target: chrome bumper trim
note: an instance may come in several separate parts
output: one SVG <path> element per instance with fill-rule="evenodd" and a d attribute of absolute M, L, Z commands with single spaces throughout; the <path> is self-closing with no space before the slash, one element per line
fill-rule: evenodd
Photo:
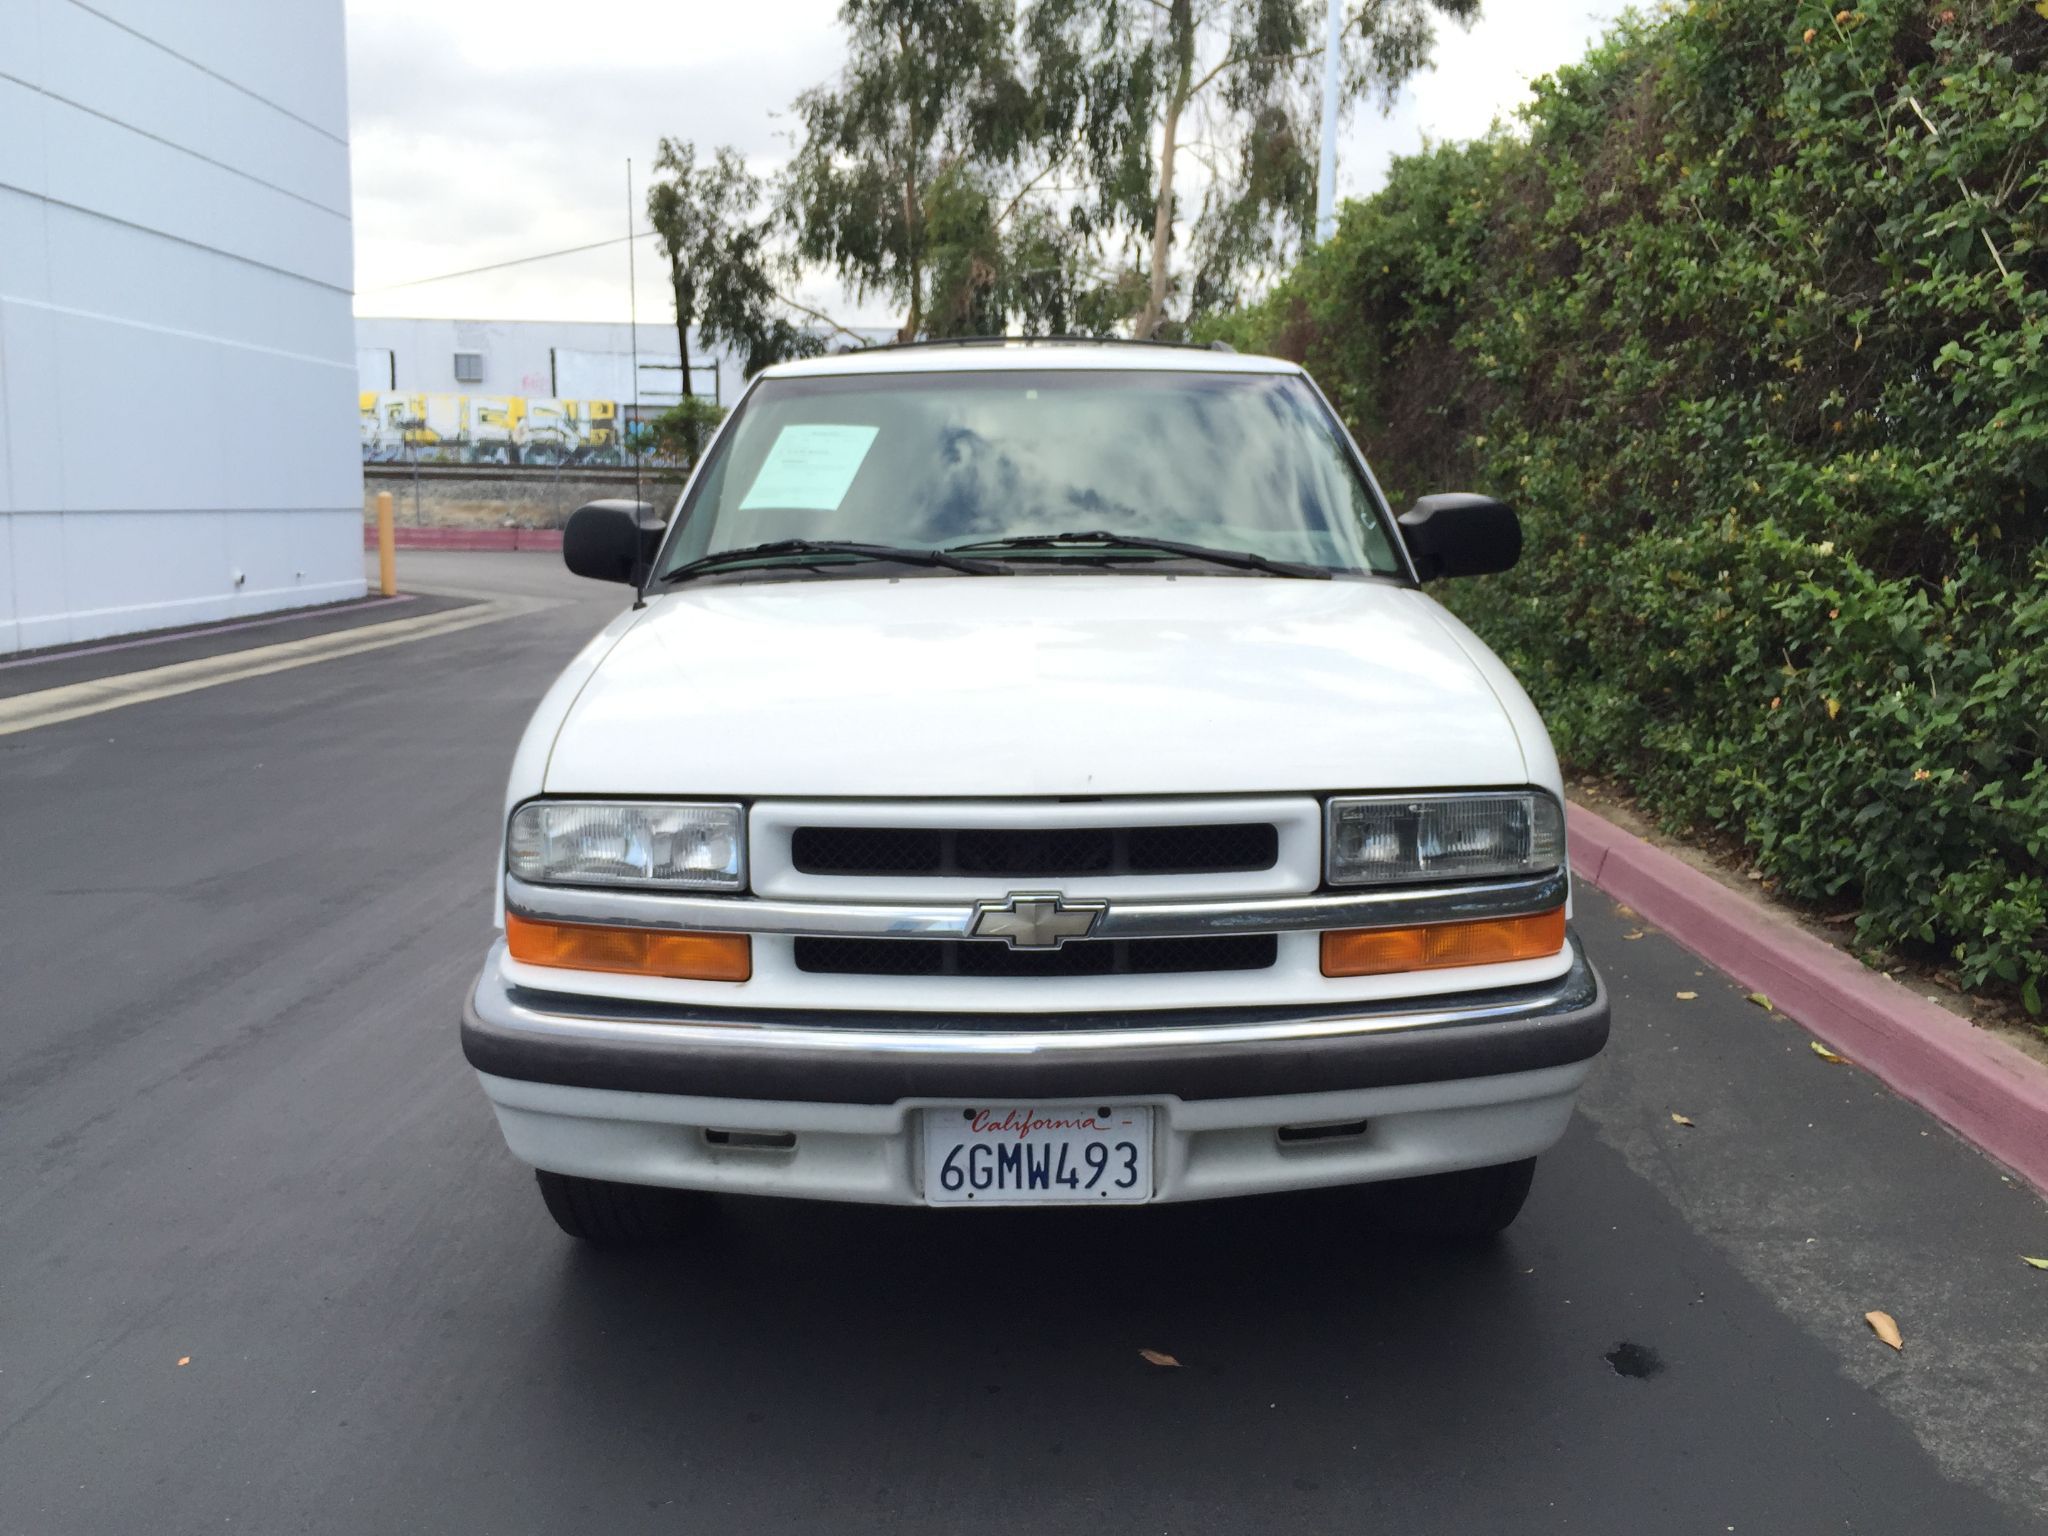
<path fill-rule="evenodd" d="M 1532 915 L 1563 905 L 1570 885 L 1567 871 L 1560 869 L 1530 879 L 1446 887 L 1405 888 L 1231 900 L 1111 901 L 1088 938 L 1129 939 L 1276 933 Z M 506 909 L 523 916 L 557 922 L 771 935 L 966 938 L 977 913 L 975 902 L 923 904 L 808 902 L 539 885 L 506 875 Z M 990 898 L 1007 894 L 992 883 Z"/>
<path fill-rule="evenodd" d="M 915 1014 L 874 1015 L 851 1011 L 835 1015 L 844 1023 L 826 1023 L 816 1011 L 741 1009 L 632 1003 L 624 1000 L 537 992 L 505 984 L 500 971 L 503 943 L 496 945 L 465 1005 L 465 1025 L 528 1039 L 588 1045 L 653 1045 L 667 1050 L 722 1046 L 796 1051 L 813 1058 L 935 1056 L 985 1058 L 1047 1055 L 1068 1059 L 1131 1051 L 1336 1040 L 1349 1037 L 1562 1019 L 1600 1004 L 1600 984 L 1576 935 L 1567 933 L 1568 970 L 1552 980 L 1483 992 L 1371 1002 L 1175 1011 L 1175 1022 L 1145 1023 L 1143 1010 L 1130 1010 L 1117 1024 L 1046 1028 L 1041 1020 L 1059 1015 L 1008 1015 L 1020 1028 L 991 1027 L 979 1014 L 939 1013 L 928 1026 Z"/>

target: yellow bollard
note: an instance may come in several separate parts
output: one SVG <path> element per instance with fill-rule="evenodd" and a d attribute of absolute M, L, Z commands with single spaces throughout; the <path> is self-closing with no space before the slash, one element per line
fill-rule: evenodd
<path fill-rule="evenodd" d="M 380 593 L 386 597 L 395 596 L 397 591 L 395 576 L 395 538 L 392 494 L 388 492 L 378 492 L 376 500 L 380 580 Z"/>

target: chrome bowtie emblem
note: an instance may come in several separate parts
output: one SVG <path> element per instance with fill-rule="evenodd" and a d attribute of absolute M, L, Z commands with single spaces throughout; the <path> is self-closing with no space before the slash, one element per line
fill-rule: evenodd
<path fill-rule="evenodd" d="M 1012 949 L 1057 949 L 1068 940 L 1087 936 L 1108 907 L 1105 901 L 1068 901 L 1056 893 L 1012 893 L 1003 902 L 978 902 L 968 932 L 973 937 L 1005 940 Z"/>

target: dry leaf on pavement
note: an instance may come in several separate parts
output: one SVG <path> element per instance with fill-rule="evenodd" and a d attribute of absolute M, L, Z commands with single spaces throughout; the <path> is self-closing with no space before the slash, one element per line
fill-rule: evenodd
<path fill-rule="evenodd" d="M 1636 929 L 1625 933 L 1621 936 L 1626 940 L 1638 940 L 1645 936 L 1644 931 L 1640 929 Z"/>
<path fill-rule="evenodd" d="M 179 1357 L 177 1364 L 182 1367 L 190 1363 L 190 1356 Z"/>
<path fill-rule="evenodd" d="M 1879 1339 L 1896 1351 L 1902 1350 L 1903 1342 L 1899 1327 L 1890 1314 L 1880 1310 L 1873 1310 L 1865 1314 L 1865 1320 Z"/>
<path fill-rule="evenodd" d="M 1670 1118 L 1675 1124 L 1685 1127 L 1693 1127 L 1695 1122 L 1685 1115 L 1672 1111 Z"/>
<path fill-rule="evenodd" d="M 1848 1059 L 1817 1041 L 1812 1041 L 1811 1046 L 1812 1051 L 1824 1061 L 1834 1064 L 1848 1064 Z"/>
<path fill-rule="evenodd" d="M 1746 994 L 1746 999 L 1768 1012 L 1773 1011 L 1773 1006 L 1771 1000 L 1765 993 L 1758 991 Z"/>
<path fill-rule="evenodd" d="M 1675 996 L 1679 1000 L 1684 1000 L 1688 1001 L 1696 999 L 1698 995 L 1696 991 L 1685 990 L 1676 992 Z"/>
<path fill-rule="evenodd" d="M 1174 1356 L 1147 1348 L 1139 1350 L 1141 1357 L 1150 1364 L 1162 1367 L 1178 1368 L 1181 1364 Z"/>
<path fill-rule="evenodd" d="M 2048 1270 L 2048 1258 L 2043 1258 L 2027 1256 L 2022 1256 L 2022 1262 L 2036 1269 L 2043 1270 Z"/>

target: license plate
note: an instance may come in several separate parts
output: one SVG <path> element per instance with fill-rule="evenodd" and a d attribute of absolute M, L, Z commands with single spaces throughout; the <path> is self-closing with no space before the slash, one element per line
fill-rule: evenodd
<path fill-rule="evenodd" d="M 1019 1204 L 1143 1202 L 1153 1195 L 1151 1109 L 1145 1106 L 1090 1106 L 999 1106 L 924 1109 L 924 1196 L 927 1204 Z"/>

